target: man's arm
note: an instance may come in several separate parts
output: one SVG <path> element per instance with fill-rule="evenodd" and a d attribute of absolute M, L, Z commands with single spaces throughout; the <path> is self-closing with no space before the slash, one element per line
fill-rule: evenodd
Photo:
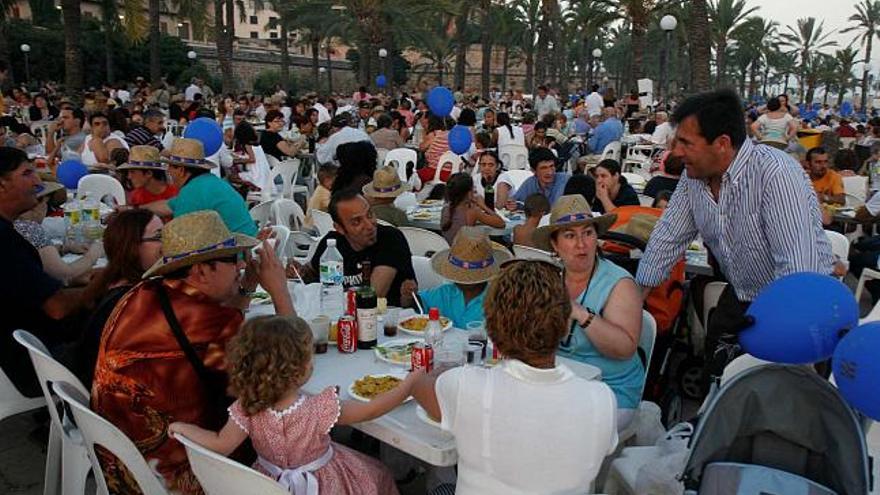
<path fill-rule="evenodd" d="M 386 297 L 393 281 L 397 273 L 397 269 L 391 266 L 384 265 L 375 267 L 372 271 L 370 283 L 374 288 L 378 297 Z"/>
<path fill-rule="evenodd" d="M 161 217 L 168 217 L 173 215 L 173 211 L 170 206 L 167 200 L 160 200 L 144 205 L 142 205 L 141 208 L 146 209 Z"/>
<path fill-rule="evenodd" d="M 640 262 L 636 277 L 637 283 L 644 288 L 652 288 L 658 286 L 668 275 L 674 263 L 681 258 L 690 242 L 697 236 L 698 230 L 693 218 L 692 207 L 689 194 L 690 185 L 686 178 L 682 178 L 666 209 L 652 232 L 643 257 Z"/>

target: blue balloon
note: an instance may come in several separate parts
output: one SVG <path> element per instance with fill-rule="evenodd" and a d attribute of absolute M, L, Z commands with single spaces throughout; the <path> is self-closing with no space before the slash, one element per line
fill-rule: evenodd
<path fill-rule="evenodd" d="M 827 275 L 804 272 L 789 275 L 779 279 L 764 287 L 746 312 L 755 319 L 755 324 L 739 333 L 739 341 L 745 351 L 756 357 L 774 362 L 794 364 L 813 363 L 830 357 L 844 332 L 857 326 L 859 314 L 858 305 L 852 293 L 843 283 Z"/>
<path fill-rule="evenodd" d="M 465 154 L 469 150 L 472 143 L 472 136 L 470 131 L 467 127 L 460 125 L 456 125 L 449 131 L 448 138 L 448 142 L 450 150 L 459 155 Z"/>
<path fill-rule="evenodd" d="M 799 109 L 799 114 L 801 115 L 805 113 L 807 109 L 806 110 L 806 105 L 802 103 L 801 103 L 797 105 L 798 111 Z"/>
<path fill-rule="evenodd" d="M 68 189 L 76 190 L 80 179 L 90 173 L 87 168 L 81 161 L 73 159 L 68 159 L 59 164 L 56 170 L 56 175 L 59 181 Z"/>
<path fill-rule="evenodd" d="M 812 105 L 812 110 L 817 112 L 822 108 L 822 104 L 818 102 L 814 102 Z"/>
<path fill-rule="evenodd" d="M 212 155 L 218 151 L 223 143 L 223 134 L 222 129 L 218 123 L 214 120 L 206 117 L 201 117 L 188 124 L 182 137 L 199 140 L 203 143 L 204 151 L 206 157 Z"/>
<path fill-rule="evenodd" d="M 376 83 L 377 87 L 382 88 L 386 87 L 387 81 L 385 75 L 379 74 L 376 79 Z"/>
<path fill-rule="evenodd" d="M 848 117 L 853 114 L 853 108 L 852 103 L 847 101 L 842 104 L 840 108 L 840 114 L 845 117 Z"/>
<path fill-rule="evenodd" d="M 432 113 L 441 118 L 449 116 L 452 110 L 454 103 L 454 95 L 447 87 L 439 86 L 432 89 L 427 96 L 427 103 Z"/>
<path fill-rule="evenodd" d="M 860 326 L 848 333 L 837 346 L 833 355 L 832 367 L 835 381 L 841 394 L 851 406 L 875 420 L 880 421 L 880 376 L 880 340 L 880 322 L 872 322 Z"/>

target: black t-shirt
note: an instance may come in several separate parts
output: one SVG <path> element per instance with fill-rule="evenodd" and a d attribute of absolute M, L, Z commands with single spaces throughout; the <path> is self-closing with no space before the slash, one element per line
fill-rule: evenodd
<path fill-rule="evenodd" d="M 372 269 L 381 266 L 388 266 L 398 270 L 386 296 L 387 303 L 392 306 L 400 306 L 400 300 L 401 284 L 406 280 L 414 280 L 415 276 L 411 260 L 411 252 L 405 237 L 398 229 L 390 226 L 377 225 L 377 242 L 371 246 L 361 251 L 354 251 L 345 237 L 337 232 L 331 232 L 321 239 L 312 258 L 311 263 L 317 274 L 320 266 L 320 259 L 326 249 L 327 238 L 336 239 L 336 246 L 343 258 L 344 286 L 346 288 L 362 285 L 361 261 L 370 260 Z"/>
<path fill-rule="evenodd" d="M 676 189 L 679 179 L 661 176 L 655 176 L 649 180 L 645 187 L 643 194 L 650 197 L 655 198 L 658 193 L 665 190 L 671 193 Z"/>
<path fill-rule="evenodd" d="M 621 184 L 616 198 L 612 202 L 615 207 L 634 205 L 640 205 L 640 203 L 637 192 L 621 177 Z M 602 214 L 606 213 L 602 204 L 598 199 L 594 199 L 593 210 Z"/>
<path fill-rule="evenodd" d="M 261 133 L 260 145 L 265 153 L 274 157 L 280 161 L 288 157 L 278 148 L 278 143 L 282 141 L 282 138 L 278 132 L 265 131 Z"/>
<path fill-rule="evenodd" d="M 45 273 L 37 250 L 15 230 L 12 223 L 5 219 L 0 218 L 0 269 L 0 326 L 0 367 L 21 392 L 28 396 L 40 396 L 41 392 L 27 352 L 13 339 L 12 334 L 16 329 L 24 329 L 40 338 L 50 349 L 59 342 L 57 324 L 43 313 L 42 308 L 43 303 L 62 288 L 62 283 Z"/>

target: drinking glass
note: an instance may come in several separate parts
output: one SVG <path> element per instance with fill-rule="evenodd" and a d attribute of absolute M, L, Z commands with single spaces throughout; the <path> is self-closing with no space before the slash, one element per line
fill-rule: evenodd
<path fill-rule="evenodd" d="M 319 315 L 311 320 L 309 324 L 312 332 L 315 349 L 315 354 L 322 354 L 327 352 L 330 327 L 330 320 L 328 316 L 324 315 Z"/>

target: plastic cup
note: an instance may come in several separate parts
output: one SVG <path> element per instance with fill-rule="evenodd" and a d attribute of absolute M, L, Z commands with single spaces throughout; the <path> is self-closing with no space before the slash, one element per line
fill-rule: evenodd
<path fill-rule="evenodd" d="M 313 335 L 313 340 L 316 354 L 322 354 L 327 352 L 330 329 L 330 320 L 328 316 L 324 315 L 319 315 L 311 320 L 309 324 Z"/>

